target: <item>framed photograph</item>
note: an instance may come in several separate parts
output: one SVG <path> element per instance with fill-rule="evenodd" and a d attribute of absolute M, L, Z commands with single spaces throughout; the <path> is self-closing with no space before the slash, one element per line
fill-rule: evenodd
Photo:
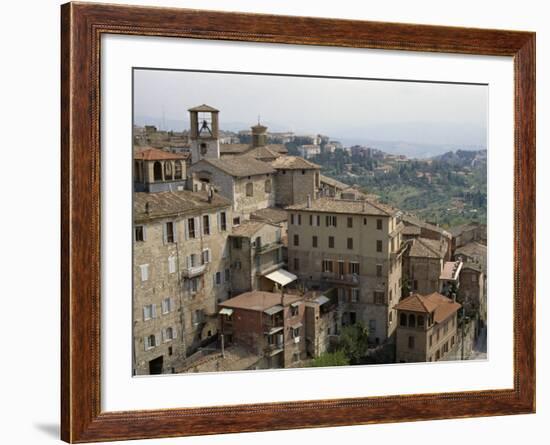
<path fill-rule="evenodd" d="M 70 443 L 530 413 L 535 411 L 535 33 L 525 32 L 127 6 L 69 3 L 62 6 L 62 256 L 62 439 Z"/>

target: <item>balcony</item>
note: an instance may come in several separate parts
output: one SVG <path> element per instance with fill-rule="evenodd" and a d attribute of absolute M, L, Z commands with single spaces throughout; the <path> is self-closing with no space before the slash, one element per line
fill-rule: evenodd
<path fill-rule="evenodd" d="M 254 248 L 254 251 L 256 255 L 261 255 L 278 249 L 283 247 L 283 243 L 281 242 L 275 242 L 267 244 L 263 244 Z"/>
<path fill-rule="evenodd" d="M 204 274 L 206 270 L 207 266 L 207 264 L 201 264 L 203 265 L 194 266 L 187 268 L 183 269 L 182 273 L 184 278 L 191 278 Z"/>
<path fill-rule="evenodd" d="M 340 274 L 332 272 L 323 272 L 321 276 L 322 280 L 328 282 L 339 284 L 359 285 L 360 279 L 359 275 L 355 274 Z"/>

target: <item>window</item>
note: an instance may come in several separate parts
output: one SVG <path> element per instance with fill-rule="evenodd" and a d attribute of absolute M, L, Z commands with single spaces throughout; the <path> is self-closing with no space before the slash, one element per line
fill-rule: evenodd
<path fill-rule="evenodd" d="M 334 238 L 333 236 L 329 236 L 328 239 L 328 247 L 330 248 L 334 248 L 334 243 L 335 245 Z"/>
<path fill-rule="evenodd" d="M 300 328 L 298 327 L 294 328 L 291 328 L 291 337 L 294 338 L 298 338 L 300 335 Z"/>
<path fill-rule="evenodd" d="M 389 298 L 390 304 L 393 300 L 393 292 L 390 288 L 389 293 Z"/>
<path fill-rule="evenodd" d="M 319 226 L 321 225 L 321 217 L 320 215 L 316 215 L 316 225 Z"/>
<path fill-rule="evenodd" d="M 376 331 L 376 321 L 375 319 L 371 319 L 370 321 L 369 319 L 369 333 L 375 333 Z"/>
<path fill-rule="evenodd" d="M 173 340 L 175 337 L 175 330 L 171 327 L 169 327 L 164 330 L 164 340 L 165 342 Z"/>
<path fill-rule="evenodd" d="M 409 349 L 414 349 L 415 345 L 415 337 L 413 336 L 409 336 L 408 339 L 408 345 Z"/>
<path fill-rule="evenodd" d="M 337 225 L 337 217 L 335 216 L 327 215 L 326 218 L 326 225 L 327 227 L 331 226 L 336 227 Z"/>
<path fill-rule="evenodd" d="M 313 216 L 311 213 L 309 216 L 309 225 L 312 226 L 313 226 Z"/>
<path fill-rule="evenodd" d="M 144 226 L 135 226 L 134 231 L 135 237 L 135 241 L 140 242 L 146 241 L 145 240 L 145 231 Z"/>
<path fill-rule="evenodd" d="M 382 276 L 383 268 L 382 264 L 377 264 L 376 267 L 376 275 L 377 277 L 381 277 Z"/>
<path fill-rule="evenodd" d="M 440 359 L 440 352 L 441 351 L 437 350 L 435 355 L 435 359 L 436 361 Z"/>
<path fill-rule="evenodd" d="M 202 252 L 201 257 L 202 265 L 207 264 L 211 262 L 211 254 L 210 249 L 204 249 Z"/>
<path fill-rule="evenodd" d="M 265 194 L 266 193 L 271 193 L 272 189 L 271 184 L 271 179 L 266 179 L 264 185 Z"/>
<path fill-rule="evenodd" d="M 219 271 L 215 273 L 214 279 L 214 283 L 216 286 L 220 285 L 222 281 L 221 276 L 221 271 L 220 273 Z"/>
<path fill-rule="evenodd" d="M 359 275 L 360 272 L 359 267 L 359 263 L 357 262 L 350 262 L 349 265 L 349 271 L 350 273 L 355 275 Z"/>
<path fill-rule="evenodd" d="M 241 249 L 242 247 L 242 238 L 238 237 L 234 237 L 236 238 L 233 238 L 233 248 L 237 249 Z"/>
<path fill-rule="evenodd" d="M 299 235 L 295 234 L 293 238 L 294 246 L 299 246 Z"/>
<path fill-rule="evenodd" d="M 377 219 L 377 230 L 382 230 L 383 225 L 382 220 L 383 219 Z"/>
<path fill-rule="evenodd" d="M 417 318 L 417 322 L 419 327 L 424 327 L 424 316 L 420 315 Z"/>
<path fill-rule="evenodd" d="M 227 221 L 226 212 L 220 212 L 219 225 L 219 229 L 222 231 L 226 231 L 227 229 Z"/>
<path fill-rule="evenodd" d="M 194 238 L 196 237 L 195 226 L 195 220 L 194 218 L 190 218 L 187 220 L 188 228 L 188 237 L 190 238 Z"/>
<path fill-rule="evenodd" d="M 157 345 L 155 335 L 152 334 L 146 337 L 145 338 L 145 350 L 148 350 L 153 348 Z"/>
<path fill-rule="evenodd" d="M 168 272 L 171 274 L 176 272 L 176 257 L 172 256 L 171 256 L 169 257 L 168 258 Z"/>
<path fill-rule="evenodd" d="M 348 228 L 352 228 L 353 226 L 353 217 L 347 217 L 347 226 Z"/>
<path fill-rule="evenodd" d="M 233 226 L 239 226 L 240 224 L 240 217 L 234 217 L 233 220 Z"/>
<path fill-rule="evenodd" d="M 164 227 L 165 231 L 165 242 L 168 243 L 172 243 L 175 241 L 174 232 L 174 223 L 172 222 L 166 222 Z"/>
<path fill-rule="evenodd" d="M 147 281 L 149 278 L 149 264 L 144 264 L 139 266 L 140 267 L 141 279 L 142 282 Z"/>
<path fill-rule="evenodd" d="M 199 278 L 197 277 L 193 278 L 189 281 L 189 288 L 192 294 L 198 292 L 199 288 Z"/>
<path fill-rule="evenodd" d="M 231 277 L 230 273 L 230 269 L 225 269 L 225 283 L 231 282 L 230 281 Z"/>
<path fill-rule="evenodd" d="M 202 322 L 203 317 L 203 313 L 201 309 L 200 309 L 192 312 L 192 324 L 195 325 L 196 325 Z"/>
<path fill-rule="evenodd" d="M 294 225 L 294 214 L 290 214 L 290 221 L 291 225 Z"/>
<path fill-rule="evenodd" d="M 455 343 L 455 338 L 456 337 L 452 336 L 451 341 L 451 347 L 453 347 Z"/>
<path fill-rule="evenodd" d="M 303 216 L 300 214 L 297 215 L 298 225 L 301 225 L 302 219 L 301 217 Z"/>
<path fill-rule="evenodd" d="M 377 240 L 376 245 L 376 251 L 378 252 L 382 252 L 382 242 L 381 240 Z"/>
<path fill-rule="evenodd" d="M 363 223 L 366 227 L 367 223 L 367 219 L 365 216 L 363 219 Z"/>
<path fill-rule="evenodd" d="M 384 304 L 385 302 L 385 296 L 384 292 L 374 292 L 374 303 L 377 304 Z"/>
<path fill-rule="evenodd" d="M 151 319 L 156 318 L 156 305 L 154 304 L 150 304 L 143 307 L 143 317 L 144 321 L 147 320 Z"/>
<path fill-rule="evenodd" d="M 299 270 L 299 258 L 294 258 L 294 270 L 297 271 Z"/>
<path fill-rule="evenodd" d="M 162 313 L 165 314 L 170 313 L 173 309 L 173 302 L 172 298 L 168 297 L 168 298 L 163 299 L 162 304 Z"/>
<path fill-rule="evenodd" d="M 353 248 L 353 238 L 347 238 L 347 248 L 350 250 L 354 249 Z"/>
<path fill-rule="evenodd" d="M 409 314 L 408 326 L 413 328 L 416 327 L 416 318 L 414 314 Z"/>
<path fill-rule="evenodd" d="M 400 316 L 400 326 L 405 327 L 406 327 L 407 323 L 407 315 L 405 313 L 401 313 Z"/>
<path fill-rule="evenodd" d="M 203 215 L 203 235 L 210 235 L 210 216 L 208 215 Z"/>
<path fill-rule="evenodd" d="M 393 311 L 390 311 L 389 313 L 389 317 L 388 319 L 390 324 L 392 323 L 393 319 Z"/>
<path fill-rule="evenodd" d="M 359 300 L 359 295 L 360 291 L 359 288 L 352 288 L 351 290 L 350 299 L 351 303 L 357 303 Z"/>
<path fill-rule="evenodd" d="M 432 347 L 433 341 L 433 335 L 430 334 L 429 337 L 429 347 Z"/>
<path fill-rule="evenodd" d="M 332 273 L 333 271 L 333 262 L 330 260 L 323 260 L 322 265 L 322 271 L 325 272 Z"/>
<path fill-rule="evenodd" d="M 295 316 L 299 315 L 299 306 L 297 305 L 291 305 L 290 310 L 290 314 L 291 316 Z"/>
<path fill-rule="evenodd" d="M 344 261 L 338 261 L 338 274 L 340 275 L 344 275 Z"/>
<path fill-rule="evenodd" d="M 252 197 L 253 195 L 253 183 L 250 182 L 246 184 L 246 196 L 248 197 Z"/>
<path fill-rule="evenodd" d="M 318 237 L 316 236 L 312 236 L 312 246 L 313 248 L 317 248 L 318 246 Z"/>

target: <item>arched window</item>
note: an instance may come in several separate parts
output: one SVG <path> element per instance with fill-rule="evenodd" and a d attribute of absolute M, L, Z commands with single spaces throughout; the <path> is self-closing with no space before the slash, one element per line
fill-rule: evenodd
<path fill-rule="evenodd" d="M 253 196 L 253 183 L 250 182 L 246 184 L 246 196 L 250 196 L 249 197 Z"/>
<path fill-rule="evenodd" d="M 409 317 L 409 321 L 408 326 L 411 327 L 416 327 L 416 318 L 414 314 L 410 314 Z"/>
<path fill-rule="evenodd" d="M 162 164 L 158 161 L 157 160 L 154 164 L 154 169 L 153 167 L 154 173 L 154 181 L 162 181 L 163 179 L 162 168 Z"/>
<path fill-rule="evenodd" d="M 400 318 L 400 326 L 406 326 L 407 324 L 407 315 L 403 313 L 401 313 Z"/>
<path fill-rule="evenodd" d="M 417 323 L 419 327 L 424 327 L 424 316 L 420 315 L 417 318 Z"/>
<path fill-rule="evenodd" d="M 172 327 L 167 327 L 165 331 L 165 339 L 168 340 L 172 340 L 173 338 L 173 331 Z"/>
<path fill-rule="evenodd" d="M 174 179 L 182 179 L 182 172 L 183 170 L 181 161 L 176 161 L 175 166 Z"/>
<path fill-rule="evenodd" d="M 173 179 L 173 175 L 172 164 L 170 161 L 166 161 L 164 165 L 165 175 L 165 180 L 171 180 Z"/>
<path fill-rule="evenodd" d="M 270 179 L 266 179 L 265 184 L 265 192 L 267 193 L 271 193 L 272 187 L 271 181 Z"/>

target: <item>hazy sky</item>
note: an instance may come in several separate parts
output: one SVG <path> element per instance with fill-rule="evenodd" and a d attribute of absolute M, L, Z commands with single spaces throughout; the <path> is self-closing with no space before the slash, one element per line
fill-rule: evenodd
<path fill-rule="evenodd" d="M 404 141 L 429 144 L 486 145 L 487 98 L 488 87 L 483 85 L 465 85 L 369 80 L 315 78 L 173 71 L 134 70 L 134 101 L 135 123 L 141 125 L 148 123 L 162 126 L 166 129 L 182 130 L 189 127 L 188 108 L 205 103 L 220 110 L 220 128 L 228 130 L 245 129 L 256 123 L 258 118 L 273 131 L 287 130 L 307 134 L 319 133 L 342 139 L 347 143 L 371 140 Z"/>

